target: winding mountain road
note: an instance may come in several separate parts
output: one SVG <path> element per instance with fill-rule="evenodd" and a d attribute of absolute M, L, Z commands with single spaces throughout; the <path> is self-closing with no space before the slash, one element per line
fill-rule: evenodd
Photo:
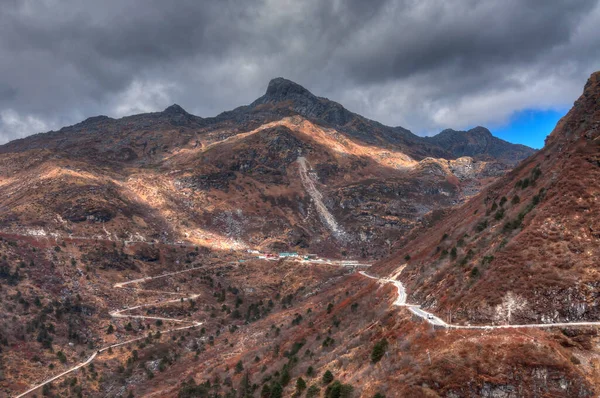
<path fill-rule="evenodd" d="M 432 325 L 450 329 L 475 329 L 482 330 L 505 329 L 536 328 L 549 328 L 558 327 L 563 328 L 589 326 L 600 327 L 600 321 L 568 322 L 537 324 L 520 324 L 516 325 L 512 324 L 500 325 L 460 325 L 448 323 L 437 316 L 420 308 L 419 305 L 406 303 L 407 297 L 405 289 L 403 285 L 400 281 L 388 278 L 381 278 L 370 275 L 363 271 L 358 273 L 370 279 L 385 283 L 392 283 L 397 288 L 398 296 L 392 305 L 407 307 L 410 312 L 423 319 Z"/>
<path fill-rule="evenodd" d="M 391 283 L 396 287 L 398 296 L 393 303 L 394 306 L 406 307 L 410 312 L 426 321 L 432 325 L 448 329 L 474 329 L 483 330 L 529 328 L 575 327 L 590 326 L 600 327 L 600 322 L 570 322 L 539 324 L 503 325 L 460 325 L 448 323 L 437 316 L 420 308 L 419 304 L 407 304 L 407 294 L 402 282 L 391 278 L 382 278 L 370 275 L 364 271 L 359 271 L 359 275 L 384 283 Z M 166 334 L 201 326 L 202 322 L 162 317 L 126 314 L 126 312 L 145 307 L 162 305 L 179 302 L 193 300 L 199 297 L 197 293 L 187 297 L 138 305 L 108 312 L 111 317 L 116 318 L 148 319 L 179 323 L 189 323 L 189 325 L 165 330 L 161 334 Z M 99 355 L 107 350 L 145 339 L 146 335 L 117 343 L 100 348 L 84 361 L 32 387 L 26 391 L 14 397 L 21 398 L 50 383 L 89 364 Z M 114 284 L 113 289 L 122 289 L 131 284 L 140 284 L 153 280 L 192 271 L 200 267 L 167 273 L 152 277 L 146 277 Z M 129 287 L 129 289 L 155 292 L 151 290 Z M 165 294 L 184 294 L 176 292 L 161 292 Z"/>
<path fill-rule="evenodd" d="M 204 323 L 201 322 L 171 318 L 139 315 L 123 314 L 126 312 L 145 307 L 162 305 L 193 300 L 199 297 L 199 294 L 192 294 L 187 297 L 138 305 L 109 312 L 109 315 L 114 318 L 148 319 L 179 323 L 188 323 L 191 325 L 164 330 L 160 334 L 167 334 L 200 326 Z M 50 383 L 89 364 L 99 355 L 107 350 L 145 339 L 145 335 L 103 347 L 94 352 L 88 359 L 57 375 L 50 378 L 32 387 L 28 390 L 14 397 L 21 398 Z M 113 285 L 113 289 L 121 289 L 128 285 L 142 283 L 157 279 L 192 271 L 198 269 L 199 267 L 163 274 L 153 277 L 146 277 L 130 281 L 117 283 Z M 133 290 L 154 292 L 153 290 L 149 290 L 138 288 L 128 288 Z M 172 292 L 160 292 L 163 294 L 183 294 Z"/>

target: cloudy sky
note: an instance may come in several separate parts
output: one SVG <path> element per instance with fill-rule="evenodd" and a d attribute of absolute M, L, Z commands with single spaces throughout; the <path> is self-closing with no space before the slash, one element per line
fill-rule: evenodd
<path fill-rule="evenodd" d="M 0 142 L 71 124 L 90 116 L 105 114 L 114 117 L 162 109 L 175 102 L 198 116 L 211 116 L 249 102 L 262 95 L 270 79 L 279 75 L 296 81 L 316 94 L 338 101 L 351 110 L 390 125 L 401 125 L 420 135 L 433 134 L 445 128 L 463 129 L 482 124 L 503 138 L 539 147 L 559 116 L 563 115 L 578 97 L 589 74 L 600 68 L 600 0 L 223 0 L 0 0 Z"/>

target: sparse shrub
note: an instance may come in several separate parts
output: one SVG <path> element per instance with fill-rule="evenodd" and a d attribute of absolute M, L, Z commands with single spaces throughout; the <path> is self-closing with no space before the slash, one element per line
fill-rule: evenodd
<path fill-rule="evenodd" d="M 578 365 L 582 362 L 577 358 L 578 357 L 573 356 L 572 355 L 570 359 L 573 364 Z"/>
<path fill-rule="evenodd" d="M 533 206 L 537 206 L 545 196 L 545 189 L 543 188 L 541 188 L 538 193 L 538 194 L 533 197 L 532 200 L 532 204 Z"/>
<path fill-rule="evenodd" d="M 331 303 L 329 303 L 327 307 L 327 314 L 330 314 L 332 310 L 334 307 L 335 306 Z"/>
<path fill-rule="evenodd" d="M 489 264 L 494 260 L 494 256 L 492 255 L 487 255 L 489 256 L 484 256 L 481 262 L 481 265 L 484 266 L 488 265 Z"/>
<path fill-rule="evenodd" d="M 298 314 L 296 314 L 296 316 L 292 321 L 292 325 L 297 326 L 295 325 L 299 325 L 303 319 L 302 315 Z"/>
<path fill-rule="evenodd" d="M 57 357 L 61 363 L 66 363 L 67 361 L 66 355 L 61 351 L 58 351 L 57 353 Z"/>
<path fill-rule="evenodd" d="M 536 165 L 533 170 L 532 169 L 531 176 L 532 182 L 535 182 L 542 174 L 542 172 L 538 165 Z"/>
<path fill-rule="evenodd" d="M 323 340 L 322 345 L 325 349 L 326 348 L 335 344 L 335 340 L 329 336 L 328 336 Z"/>
<path fill-rule="evenodd" d="M 520 197 L 517 195 L 516 195 L 512 198 L 511 203 L 514 205 L 518 204 L 519 202 L 520 204 Z"/>
<path fill-rule="evenodd" d="M 188 381 L 183 383 L 178 393 L 178 398 L 183 398 L 204 397 L 208 397 L 210 392 L 210 385 L 209 383 L 197 385 L 192 378 Z"/>
<path fill-rule="evenodd" d="M 504 216 L 505 210 L 502 208 L 500 208 L 495 214 L 494 216 L 495 220 L 501 220 Z"/>
<path fill-rule="evenodd" d="M 476 225 L 476 230 L 477 232 L 481 232 L 485 230 L 488 226 L 488 222 L 487 219 L 484 219 Z"/>
<path fill-rule="evenodd" d="M 508 233 L 521 227 L 521 221 L 518 217 L 517 219 L 510 221 L 509 221 L 504 225 L 503 230 L 503 231 Z"/>
<path fill-rule="evenodd" d="M 114 331 L 114 326 L 112 324 L 108 324 L 110 325 L 107 327 L 106 333 L 108 334 L 112 334 Z"/>
<path fill-rule="evenodd" d="M 475 278 L 479 277 L 480 273 L 479 269 L 476 267 L 475 267 L 471 270 L 470 275 L 470 277 L 474 279 Z"/>
<path fill-rule="evenodd" d="M 292 345 L 292 347 L 290 351 L 286 351 L 284 354 L 285 357 L 290 358 L 296 355 L 304 345 L 307 342 L 304 340 L 296 342 Z"/>
<path fill-rule="evenodd" d="M 452 259 L 456 259 L 457 255 L 457 251 L 456 247 L 453 247 L 450 252 L 450 255 Z"/>
<path fill-rule="evenodd" d="M 504 196 L 503 196 L 500 201 L 499 205 L 502 207 L 507 201 L 507 198 Z"/>
<path fill-rule="evenodd" d="M 386 398 L 385 395 L 382 394 L 378 392 L 378 393 L 375 394 L 373 398 Z"/>
<path fill-rule="evenodd" d="M 408 254 L 404 257 L 405 261 L 409 261 L 411 258 L 412 257 Z"/>

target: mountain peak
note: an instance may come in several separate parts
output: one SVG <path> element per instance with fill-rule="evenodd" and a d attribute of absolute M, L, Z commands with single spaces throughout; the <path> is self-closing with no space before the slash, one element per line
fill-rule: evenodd
<path fill-rule="evenodd" d="M 467 133 L 470 133 L 479 135 L 484 136 L 491 137 L 493 136 L 489 129 L 486 128 L 482 126 L 477 126 L 467 131 Z"/>
<path fill-rule="evenodd" d="M 163 112 L 163 113 L 168 114 L 173 114 L 173 115 L 177 114 L 184 115 L 188 113 L 182 108 L 182 107 L 177 104 L 173 104 L 165 109 Z"/>
<path fill-rule="evenodd" d="M 269 83 L 265 95 L 267 102 L 276 102 L 288 100 L 294 100 L 300 97 L 315 99 L 317 98 L 308 90 L 302 86 L 290 80 L 280 77 L 272 79 Z"/>

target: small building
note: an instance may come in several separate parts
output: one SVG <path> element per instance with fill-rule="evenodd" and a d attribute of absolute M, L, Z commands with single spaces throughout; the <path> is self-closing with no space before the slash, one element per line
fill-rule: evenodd
<path fill-rule="evenodd" d="M 291 257 L 298 257 L 298 253 L 294 252 L 283 252 L 279 253 L 279 255 L 280 258 Z"/>

